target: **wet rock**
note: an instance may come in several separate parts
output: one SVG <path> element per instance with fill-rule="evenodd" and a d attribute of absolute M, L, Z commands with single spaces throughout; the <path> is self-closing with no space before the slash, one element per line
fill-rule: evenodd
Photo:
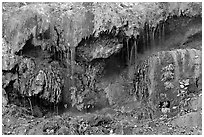
<path fill-rule="evenodd" d="M 199 89 L 196 86 L 196 81 L 201 75 L 201 51 L 194 49 L 178 49 L 176 50 L 159 52 L 151 56 L 146 60 L 141 63 L 138 67 L 137 71 L 135 74 L 134 84 L 135 86 L 133 91 L 135 95 L 138 99 L 142 99 L 149 98 L 155 106 L 159 104 L 158 100 L 170 100 L 171 107 L 172 106 L 181 104 L 180 103 L 181 96 L 177 96 L 178 92 L 177 87 L 180 87 L 180 91 L 184 91 L 186 92 L 181 94 L 187 94 L 187 90 L 189 94 L 190 93 L 197 94 Z M 170 112 L 175 114 L 177 110 L 174 109 Z M 166 95 L 161 97 L 161 93 Z M 154 108 L 153 106 L 150 107 Z"/>
<path fill-rule="evenodd" d="M 89 62 L 90 62 L 95 59 L 102 58 L 107 58 L 113 54 L 119 52 L 123 45 L 118 42 L 117 38 L 113 39 L 108 39 L 104 40 L 100 38 L 97 39 L 99 40 L 92 42 L 94 43 L 85 43 L 84 45 L 80 45 L 80 46 L 76 48 L 77 54 L 81 59 L 86 61 Z"/>
<path fill-rule="evenodd" d="M 64 89 L 64 84 L 68 81 L 64 81 L 64 76 L 68 76 L 66 72 L 59 64 L 52 64 L 54 59 L 62 61 L 61 57 L 54 57 L 61 55 L 66 54 L 68 47 L 74 47 L 78 45 L 82 38 L 93 33 L 94 24 L 92 14 L 89 10 L 88 13 L 79 2 L 78 6 L 71 6 L 68 4 L 50 4 L 35 4 L 23 7 L 11 13 L 11 16 L 4 22 L 3 33 L 5 41 L 3 45 L 3 70 L 10 71 L 18 64 L 19 81 L 15 81 L 14 87 L 13 91 L 19 93 L 23 96 L 29 97 L 38 95 L 49 102 L 58 104 L 61 100 L 62 92 L 69 92 L 69 85 Z M 136 109 L 135 118 L 142 120 L 152 118 L 152 112 L 150 116 L 150 110 L 152 109 L 154 113 L 161 112 L 157 109 L 158 102 L 162 100 L 170 100 L 171 104 L 169 108 L 162 109 L 165 114 L 171 110 L 171 106 L 178 105 L 181 98 L 176 96 L 178 85 L 180 79 L 192 78 L 190 85 L 182 83 L 180 87 L 184 89 L 187 85 L 190 93 L 195 93 L 201 89 L 202 81 L 196 81 L 201 74 L 201 51 L 192 49 L 183 50 L 183 49 L 159 52 L 154 56 L 152 56 L 144 62 L 139 64 L 135 80 L 133 94 L 136 102 L 145 102 L 140 109 Z M 124 134 L 130 134 L 134 131 L 131 126 L 122 127 L 118 121 L 118 127 L 114 128 L 113 119 L 115 115 L 109 118 L 104 118 L 100 117 L 93 122 L 92 127 L 86 124 L 76 121 L 68 122 L 65 120 L 64 126 L 59 120 L 59 118 L 48 119 L 47 123 L 32 125 L 33 121 L 28 125 L 33 127 L 27 134 L 85 134 L 88 129 L 87 134 L 91 133 L 98 134 L 108 134 L 113 132 Z M 89 43 L 81 44 L 84 46 L 78 46 L 76 50 L 76 55 L 87 62 L 98 61 L 99 58 L 107 58 L 120 51 L 123 46 L 116 37 L 106 38 L 105 37 Z M 83 100 L 80 96 L 81 103 L 87 102 L 88 106 L 95 103 L 97 97 L 99 91 L 104 92 L 96 89 L 95 84 L 97 79 L 103 70 L 103 66 L 98 65 L 93 65 L 83 71 L 74 70 L 85 78 L 76 82 L 79 93 L 82 97 L 89 96 Z M 117 84 L 107 83 L 110 84 L 105 90 L 110 105 L 127 103 L 132 98 L 127 98 L 129 91 L 124 89 L 122 84 L 124 81 L 120 82 L 116 81 Z M 9 134 L 23 134 L 27 131 L 27 126 L 15 127 L 20 122 L 11 117 L 3 117 L 3 124 L 11 128 Z M 52 53 L 57 53 L 47 62 L 38 56 L 43 52 L 34 53 L 36 50 L 29 52 L 32 56 L 23 54 L 26 47 L 31 51 L 31 46 L 40 47 L 40 50 L 46 50 Z M 180 117 L 172 123 L 175 125 L 185 125 L 187 120 L 188 127 L 192 121 L 194 126 L 200 121 L 200 115 L 195 121 L 194 118 L 198 115 L 193 115 L 188 118 Z M 17 80 L 17 76 L 9 72 L 3 76 L 3 88 L 7 87 L 11 81 Z M 192 102 L 192 106 L 189 106 L 194 110 L 201 110 L 201 98 L 195 98 Z M 122 109 L 120 118 L 127 120 L 130 114 L 129 109 Z M 38 107 L 34 106 L 33 110 L 35 115 L 41 117 L 42 113 Z M 15 110 L 10 115 L 16 115 L 20 117 L 29 118 L 24 113 L 18 114 Z M 137 133 L 144 134 L 148 129 L 142 127 Z M 6 96 L 2 95 L 3 105 L 7 103 Z M 67 63 L 66 69 L 69 69 L 69 57 Z M 74 114 L 75 118 L 78 119 L 80 118 Z M 49 54 L 45 58 L 51 58 Z M 163 67 L 165 71 L 160 71 Z M 182 135 L 186 132 L 182 130 Z M 158 133 L 164 134 L 164 131 Z M 74 52 L 74 48 L 70 49 Z M 75 62 L 73 58 L 71 62 Z M 17 129 L 13 132 L 13 128 Z M 71 80 L 75 79 L 72 76 Z M 71 98 L 64 98 L 68 100 Z"/>
<path fill-rule="evenodd" d="M 33 46 L 40 46 L 44 50 L 51 50 L 51 45 L 58 45 L 54 48 L 58 51 L 64 51 L 68 42 L 69 46 L 75 47 L 79 41 L 80 42 L 82 38 L 88 36 L 93 33 L 93 21 L 92 23 L 93 17 L 92 12 L 86 12 L 86 6 L 81 3 L 76 7 L 71 3 L 64 3 L 58 4 L 52 3 L 54 4 L 31 4 L 24 6 L 20 8 L 14 12 L 8 13 L 11 15 L 4 20 L 4 25 L 3 34 L 7 42 L 12 45 L 12 52 L 15 53 L 21 50 L 25 45 L 27 40 L 31 38 Z"/>
<path fill-rule="evenodd" d="M 202 94 L 201 96 L 195 97 L 192 98 L 190 102 L 189 108 L 195 111 L 203 109 L 202 108 Z"/>
<path fill-rule="evenodd" d="M 20 94 L 28 97 L 40 95 L 40 99 L 41 97 L 49 102 L 55 103 L 59 103 L 61 100 L 61 95 L 64 82 L 64 77 L 63 73 L 64 73 L 61 69 L 58 62 L 53 62 L 49 64 L 46 61 L 38 62 L 35 60 L 28 58 L 24 58 L 22 62 L 20 63 L 19 67 L 19 71 L 20 77 L 19 81 L 15 86 L 16 89 L 20 88 Z"/>
<path fill-rule="evenodd" d="M 2 91 L 2 106 L 5 107 L 8 103 L 8 97 L 5 90 L 3 88 Z"/>
<path fill-rule="evenodd" d="M 50 23 L 49 17 L 45 15 L 47 11 L 46 10 L 38 10 L 36 9 L 40 7 L 36 5 L 32 5 L 34 6 L 27 6 L 20 9 L 16 12 L 7 20 L 6 19 L 6 24 L 4 30 L 5 40 L 11 44 L 12 46 L 12 52 L 15 53 L 22 49 L 26 42 L 31 36 L 31 35 L 35 37 L 33 38 L 37 38 L 38 37 L 40 33 L 44 33 L 45 31 L 49 29 L 49 21 Z M 42 5 L 43 8 L 46 9 L 46 8 L 47 7 Z M 37 33 L 37 37 L 36 35 Z"/>
<path fill-rule="evenodd" d="M 14 12 L 12 11 L 7 13 L 3 21 L 4 26 L 3 29 L 3 70 L 12 70 L 16 64 L 19 69 L 13 71 L 18 71 L 20 75 L 18 81 L 14 83 L 14 88 L 24 96 L 32 96 L 41 94 L 40 98 L 42 98 L 49 101 L 49 102 L 58 103 L 61 101 L 61 96 L 63 85 L 64 85 L 62 76 L 59 68 L 64 65 L 68 68 L 70 67 L 70 57 L 68 57 L 69 48 L 77 46 L 81 39 L 93 33 L 93 17 L 92 12 L 89 12 L 86 10 L 87 6 L 80 2 L 77 7 L 70 3 L 62 3 L 58 4 L 54 3 L 52 4 L 29 4 L 22 7 L 18 9 Z M 54 69 L 53 67 L 48 67 L 53 60 L 58 60 L 61 64 Z M 3 86 L 7 86 L 9 82 L 9 76 L 6 76 Z M 75 71 L 79 72 L 81 68 L 76 67 Z M 69 90 L 69 84 L 65 90 Z M 69 68 L 67 72 L 69 74 Z"/>
<path fill-rule="evenodd" d="M 77 87 L 72 87 L 72 89 L 70 89 L 72 104 L 72 106 L 74 106 L 79 110 L 81 111 L 84 110 L 90 111 L 94 109 L 98 104 L 98 106 L 102 106 L 107 102 L 101 102 L 99 101 L 105 98 L 105 97 L 100 96 L 102 91 L 103 90 L 98 89 L 96 86 L 97 81 L 99 80 L 103 71 L 105 64 L 103 60 L 97 62 L 89 64 L 90 65 L 83 66 L 85 71 L 84 73 L 76 73 L 74 79 L 76 84 L 74 85 Z M 100 100 L 98 99 L 101 98 Z"/>

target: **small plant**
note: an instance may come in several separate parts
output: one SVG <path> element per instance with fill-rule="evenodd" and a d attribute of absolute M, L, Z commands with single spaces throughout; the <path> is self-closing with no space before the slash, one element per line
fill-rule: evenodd
<path fill-rule="evenodd" d="M 181 113 L 180 111 L 181 115 L 182 114 L 186 112 L 188 112 L 188 109 L 187 111 L 186 106 L 190 103 L 188 102 L 192 99 L 189 97 L 188 91 L 189 81 L 189 79 L 185 79 L 187 80 L 180 80 L 179 82 L 180 86 L 180 90 L 179 88 L 177 96 L 180 97 L 181 101 L 179 106 L 180 106 Z"/>
<path fill-rule="evenodd" d="M 77 104 L 76 91 L 77 91 L 76 87 L 71 87 L 70 90 L 72 103 L 72 107 L 76 105 Z"/>
<path fill-rule="evenodd" d="M 162 73 L 161 81 L 168 81 L 174 79 L 174 68 L 173 64 L 169 64 L 169 65 L 163 68 L 162 69 L 163 75 Z"/>
<path fill-rule="evenodd" d="M 164 83 L 165 89 L 166 90 L 174 88 L 174 85 L 170 82 L 173 78 L 174 80 L 174 65 L 173 64 L 169 64 L 169 65 L 163 68 L 162 67 L 162 72 L 161 81 L 165 82 Z"/>
<path fill-rule="evenodd" d="M 165 83 L 164 81 L 165 90 L 171 89 L 175 87 L 174 86 L 171 82 L 167 81 Z"/>

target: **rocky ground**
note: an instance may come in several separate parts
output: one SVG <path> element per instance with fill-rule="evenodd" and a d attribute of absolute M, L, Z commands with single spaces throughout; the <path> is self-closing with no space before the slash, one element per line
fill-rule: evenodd
<path fill-rule="evenodd" d="M 142 116 L 137 114 L 136 109 L 134 109 L 128 112 L 124 112 L 123 110 L 116 110 L 109 108 L 105 108 L 99 111 L 91 113 L 68 112 L 58 115 L 53 113 L 51 117 L 47 115 L 39 118 L 32 116 L 30 112 L 23 108 L 13 105 L 9 105 L 3 108 L 2 133 L 5 135 L 74 135 L 92 135 L 90 134 L 107 135 L 113 134 L 120 135 L 131 135 L 135 134 L 140 135 L 202 135 L 202 113 L 201 109 L 202 105 L 201 101 L 202 95 L 200 95 L 198 100 L 191 100 L 192 107 L 192 111 L 186 113 L 181 115 L 170 118 L 166 115 L 161 115 L 163 116 L 157 118 L 151 119 L 142 120 Z"/>

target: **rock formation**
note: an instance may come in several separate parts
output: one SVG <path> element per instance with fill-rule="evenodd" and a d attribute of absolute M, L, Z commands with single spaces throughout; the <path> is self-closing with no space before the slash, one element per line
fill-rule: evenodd
<path fill-rule="evenodd" d="M 90 3 L 81 2 L 79 3 L 3 3 L 2 42 L 2 89 L 3 111 L 6 116 L 3 122 L 8 127 L 14 123 L 6 122 L 7 119 L 15 119 L 17 112 L 13 112 L 14 116 L 10 117 L 9 109 L 16 109 L 16 107 L 23 107 L 18 112 L 39 117 L 48 116 L 49 121 L 52 117 L 55 121 L 50 123 L 47 121 L 43 122 L 28 132 L 26 127 L 22 126 L 22 129 L 18 129 L 19 133 L 31 134 L 35 134 L 37 128 L 41 128 L 40 134 L 89 134 L 98 132 L 102 134 L 120 134 L 139 133 L 132 124 L 147 120 L 157 119 L 164 116 L 170 118 L 178 116 L 178 119 L 171 120 L 171 125 L 183 127 L 186 119 L 188 121 L 193 121 L 193 126 L 199 126 L 202 124 L 195 124 L 200 120 L 192 118 L 196 116 L 200 118 L 202 89 L 202 50 L 202 4 L 193 2 L 185 3 Z M 66 112 L 72 113 L 76 111 L 86 117 L 88 112 L 91 112 L 89 120 L 85 121 L 75 117 L 68 122 L 69 127 L 63 122 L 57 125 L 56 118 L 48 115 L 52 115 L 53 111 L 57 113 L 64 114 L 63 118 L 68 119 Z M 131 119 L 126 125 L 123 120 L 126 116 Z M 103 116 L 94 116 L 99 113 L 109 113 Z M 118 127 L 111 130 L 111 126 Z"/>

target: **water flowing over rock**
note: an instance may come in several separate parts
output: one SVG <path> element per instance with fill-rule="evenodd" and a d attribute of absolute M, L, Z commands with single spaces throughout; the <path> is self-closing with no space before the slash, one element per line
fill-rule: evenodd
<path fill-rule="evenodd" d="M 201 120 L 202 100 L 202 3 L 197 2 L 177 3 L 160 2 L 148 3 L 136 2 L 132 3 L 120 2 L 109 3 L 87 2 L 70 3 L 28 2 L 9 3 L 3 2 L 2 11 L 2 83 L 2 128 L 3 134 L 41 134 L 45 135 L 64 134 L 76 134 L 80 135 L 95 134 L 149 134 L 201 134 L 202 128 Z"/>
<path fill-rule="evenodd" d="M 187 90 L 188 94 L 192 93 L 199 94 L 201 91 L 197 85 L 197 81 L 201 78 L 202 74 L 201 56 L 202 52 L 200 50 L 192 49 L 176 49 L 178 50 L 165 51 L 159 52 L 151 56 L 140 65 L 139 65 L 137 70 L 135 74 L 134 83 L 134 91 L 135 95 L 138 100 L 147 99 L 155 105 L 151 107 L 157 109 L 159 103 L 167 100 L 171 102 L 170 108 L 172 112 L 179 111 L 181 110 L 175 110 L 171 108 L 175 106 L 180 105 L 181 98 L 178 94 L 181 89 L 177 88 L 181 85 L 178 84 L 183 80 L 190 80 L 190 85 Z M 194 86 L 194 89 L 189 90 L 191 86 Z"/>

